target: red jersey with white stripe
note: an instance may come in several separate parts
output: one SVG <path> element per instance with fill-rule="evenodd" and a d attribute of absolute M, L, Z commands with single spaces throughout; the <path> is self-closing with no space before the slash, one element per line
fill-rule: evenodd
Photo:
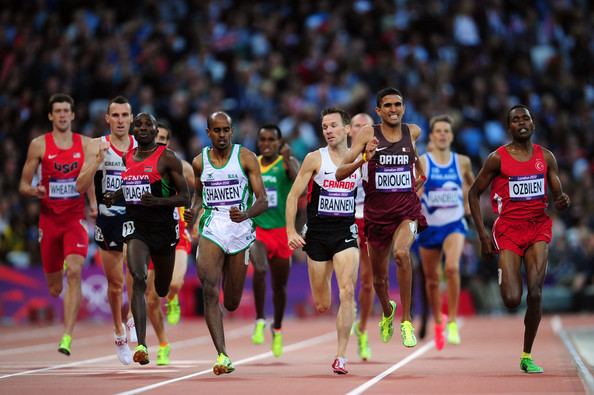
<path fill-rule="evenodd" d="M 522 162 L 514 159 L 504 146 L 499 147 L 497 151 L 501 159 L 501 165 L 500 174 L 492 181 L 491 196 L 493 211 L 501 217 L 509 219 L 518 219 L 525 220 L 537 218 L 545 215 L 545 209 L 547 205 L 547 181 L 546 177 L 547 171 L 547 166 L 541 146 L 533 144 L 533 155 L 528 161 Z"/>
<path fill-rule="evenodd" d="M 45 188 L 47 192 L 46 197 L 41 200 L 41 213 L 47 215 L 59 215 L 66 213 L 73 216 L 84 217 L 84 212 L 85 202 L 84 195 L 79 194 L 76 189 L 76 180 L 84 162 L 84 153 L 81 134 L 72 133 L 72 144 L 70 148 L 64 149 L 59 148 L 54 141 L 53 134 L 50 132 L 45 135 L 45 152 L 41 162 L 41 183 Z"/>

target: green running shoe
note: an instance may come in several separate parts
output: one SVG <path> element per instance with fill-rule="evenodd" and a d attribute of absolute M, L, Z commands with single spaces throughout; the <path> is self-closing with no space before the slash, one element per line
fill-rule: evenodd
<path fill-rule="evenodd" d="M 530 374 L 539 374 L 544 372 L 543 368 L 535 364 L 532 358 L 521 358 L 521 360 L 520 367 L 523 372 Z"/>
<path fill-rule="evenodd" d="M 392 312 L 389 317 L 382 316 L 382 318 L 379 324 L 380 330 L 380 336 L 383 342 L 385 343 L 389 342 L 393 335 L 394 330 L 393 327 L 393 323 L 396 310 L 397 307 L 396 302 L 391 300 L 389 303 L 392 307 Z"/>
<path fill-rule="evenodd" d="M 178 295 L 175 295 L 175 297 L 166 303 L 166 310 L 167 320 L 170 325 L 176 325 L 180 320 L 181 314 L 181 310 Z"/>
<path fill-rule="evenodd" d="M 456 345 L 460 345 L 461 341 L 458 329 L 457 323 L 455 321 L 453 322 L 449 322 L 447 325 L 447 340 L 448 344 Z"/>
<path fill-rule="evenodd" d="M 227 374 L 232 372 L 235 370 L 229 357 L 223 353 L 219 353 L 216 363 L 213 366 L 213 373 L 216 375 Z"/>
<path fill-rule="evenodd" d="M 366 361 L 370 359 L 371 355 L 371 350 L 368 341 L 368 335 L 367 331 L 360 332 L 359 321 L 356 321 L 353 326 L 353 330 L 358 340 L 358 354 L 362 361 Z"/>
<path fill-rule="evenodd" d="M 278 358 L 282 355 L 283 351 L 283 346 L 282 333 L 280 330 L 276 331 L 273 328 L 272 333 L 272 345 L 271 350 L 274 356 Z"/>
<path fill-rule="evenodd" d="M 263 344 L 264 342 L 264 332 L 266 324 L 265 320 L 263 319 L 257 319 L 256 322 L 253 332 L 252 336 L 252 340 L 253 344 L 258 345 Z"/>
<path fill-rule="evenodd" d="M 134 362 L 136 362 L 142 365 L 146 365 L 150 362 L 149 357 L 149 355 L 147 347 L 141 344 L 139 344 L 136 348 L 133 357 Z"/>
<path fill-rule="evenodd" d="M 158 351 L 157 354 L 157 365 L 162 366 L 167 365 L 171 364 L 170 363 L 169 355 L 171 347 L 168 343 L 166 346 L 160 346 Z"/>
<path fill-rule="evenodd" d="M 71 356 L 71 343 L 72 339 L 70 335 L 66 334 L 64 334 L 59 344 L 58 352 L 59 352 L 67 356 Z"/>
<path fill-rule="evenodd" d="M 403 345 L 406 347 L 413 347 L 417 345 L 417 341 L 414 333 L 414 329 L 411 322 L 409 321 L 405 321 L 401 323 L 401 333 Z"/>

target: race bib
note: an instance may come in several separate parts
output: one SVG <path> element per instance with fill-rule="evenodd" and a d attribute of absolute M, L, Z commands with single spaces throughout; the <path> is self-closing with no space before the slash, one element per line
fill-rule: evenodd
<path fill-rule="evenodd" d="M 146 193 L 151 193 L 150 181 L 147 175 L 146 177 L 136 177 L 129 179 L 123 180 L 123 193 L 126 203 L 131 204 L 140 204 L 142 195 Z"/>
<path fill-rule="evenodd" d="M 375 182 L 376 190 L 383 192 L 409 192 L 413 191 L 412 185 L 412 177 L 410 167 L 406 166 L 400 167 L 376 167 Z"/>
<path fill-rule="evenodd" d="M 320 191 L 318 207 L 318 216 L 353 216 L 354 214 L 355 206 L 354 191 L 346 192 L 332 192 L 321 189 Z"/>
<path fill-rule="evenodd" d="M 134 222 L 132 221 L 127 221 L 123 223 L 122 228 L 122 236 L 125 237 L 126 237 L 134 233 L 135 229 Z"/>
<path fill-rule="evenodd" d="M 121 171 L 115 170 L 107 170 L 104 177 L 103 182 L 103 188 L 104 192 L 115 192 L 121 187 L 122 181 L 121 175 Z"/>
<path fill-rule="evenodd" d="M 238 205 L 242 202 L 241 197 L 241 188 L 237 179 L 229 179 L 231 180 L 209 181 L 203 181 L 203 197 L 204 201 L 207 206 L 225 206 Z"/>
<path fill-rule="evenodd" d="M 276 208 L 278 205 L 278 195 L 276 189 L 271 189 L 267 188 L 266 191 L 268 202 L 268 208 Z"/>
<path fill-rule="evenodd" d="M 427 202 L 429 207 L 436 208 L 448 208 L 457 207 L 460 203 L 459 193 L 458 189 L 438 188 L 440 189 L 430 190 L 427 195 L 428 199 Z"/>
<path fill-rule="evenodd" d="M 544 174 L 536 174 L 538 175 L 522 176 L 509 176 L 509 192 L 510 200 L 515 201 L 523 201 L 541 199 L 545 198 L 545 189 Z"/>
<path fill-rule="evenodd" d="M 67 179 L 49 179 L 49 199 L 72 199 L 77 198 L 81 195 L 76 190 L 76 178 L 71 178 Z"/>

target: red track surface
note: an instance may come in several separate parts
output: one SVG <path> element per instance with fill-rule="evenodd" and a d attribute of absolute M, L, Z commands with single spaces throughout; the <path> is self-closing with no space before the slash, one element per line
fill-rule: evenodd
<path fill-rule="evenodd" d="M 545 368 L 544 375 L 526 375 L 519 371 L 519 359 L 522 347 L 523 321 L 521 316 L 466 318 L 461 329 L 462 345 L 445 347 L 441 352 L 434 349 L 432 340 L 427 339 L 411 350 L 401 346 L 398 330 L 389 344 L 380 343 L 375 318 L 369 323 L 372 361 L 360 362 L 356 354 L 356 339 L 352 337 L 349 349 L 348 376 L 335 376 L 329 369 L 336 351 L 334 321 L 328 317 L 286 321 L 284 330 L 285 354 L 276 360 L 269 351 L 270 336 L 264 346 L 252 345 L 250 339 L 252 322 L 231 319 L 226 322 L 227 348 L 236 368 L 234 374 L 213 376 L 211 367 L 216 355 L 203 320 L 184 320 L 178 325 L 167 329 L 172 348 L 170 366 L 155 366 L 156 340 L 150 327 L 147 331 L 152 364 L 123 366 L 116 360 L 110 326 L 106 324 L 78 323 L 73 339 L 72 356 L 66 357 L 56 351 L 62 329 L 61 325 L 0 328 L 0 393 L 47 395 L 70 393 L 101 394 L 150 392 L 163 394 L 180 393 L 247 394 L 337 394 L 350 393 L 389 394 L 433 394 L 440 393 L 463 394 L 491 393 L 554 394 L 586 394 L 586 390 L 568 350 L 552 328 L 550 315 L 543 318 L 533 352 L 534 360 Z M 561 316 L 563 329 L 594 327 L 594 315 Z M 382 373 L 391 368 L 389 374 Z"/>

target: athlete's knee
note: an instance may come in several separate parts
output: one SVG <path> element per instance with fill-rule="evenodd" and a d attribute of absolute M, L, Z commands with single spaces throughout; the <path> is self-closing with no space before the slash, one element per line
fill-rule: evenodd
<path fill-rule="evenodd" d="M 429 274 L 425 274 L 425 280 L 426 288 L 429 289 L 435 289 L 439 288 L 439 276 L 433 273 Z"/>
<path fill-rule="evenodd" d="M 459 267 L 458 269 L 457 265 L 447 265 L 446 263 L 445 270 L 445 275 L 447 279 L 454 279 L 458 277 L 459 275 Z"/>
<path fill-rule="evenodd" d="M 225 296 L 224 301 L 224 307 L 229 311 L 235 311 L 239 306 L 241 300 L 241 296 L 237 297 L 238 296 Z"/>
<path fill-rule="evenodd" d="M 146 295 L 146 301 L 148 306 L 151 310 L 153 309 L 160 308 L 160 300 L 158 296 L 155 292 L 148 292 Z"/>
<path fill-rule="evenodd" d="M 373 283 L 375 290 L 387 288 L 388 284 L 388 277 L 386 276 L 375 276 L 373 280 Z"/>
<path fill-rule="evenodd" d="M 373 292 L 373 279 L 370 280 L 372 281 L 361 281 L 360 286 L 360 293 L 362 293 L 369 294 Z"/>
<path fill-rule="evenodd" d="M 166 297 L 169 291 L 169 284 L 165 283 L 157 283 L 156 281 L 155 286 L 155 288 L 156 292 L 159 297 Z"/>
<path fill-rule="evenodd" d="M 49 285 L 49 291 L 51 296 L 55 297 L 59 297 L 63 289 L 62 281 L 58 283 Z"/>
<path fill-rule="evenodd" d="M 505 306 L 508 308 L 515 308 L 519 306 L 521 302 L 521 293 L 514 290 L 509 291 L 511 290 L 503 291 L 503 289 L 501 295 Z"/>
<path fill-rule="evenodd" d="M 316 311 L 319 313 L 323 313 L 327 312 L 330 308 L 330 304 L 329 303 L 317 302 L 315 304 Z"/>
<path fill-rule="evenodd" d="M 354 289 L 353 285 L 349 283 L 341 287 L 340 286 L 339 295 L 340 301 L 349 301 L 354 300 Z"/>
<path fill-rule="evenodd" d="M 205 303 L 218 303 L 219 295 L 219 291 L 217 286 L 216 285 L 203 282 L 203 295 Z"/>
<path fill-rule="evenodd" d="M 394 255 L 396 259 L 396 262 L 398 266 L 402 266 L 408 264 L 410 260 L 410 253 L 408 249 L 404 248 L 398 248 L 394 249 Z"/>
<path fill-rule="evenodd" d="M 526 300 L 528 305 L 536 304 L 540 304 L 542 299 L 542 290 L 540 287 L 536 287 L 528 290 L 527 296 L 527 300 Z"/>

